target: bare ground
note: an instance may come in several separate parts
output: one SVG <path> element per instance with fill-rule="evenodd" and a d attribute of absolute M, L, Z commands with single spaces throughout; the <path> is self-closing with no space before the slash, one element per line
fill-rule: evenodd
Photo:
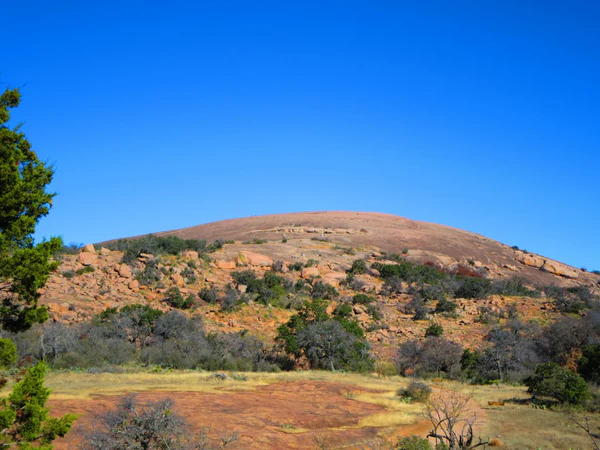
<path fill-rule="evenodd" d="M 190 392 L 143 392 L 136 396 L 143 402 L 169 397 L 174 400 L 176 412 L 189 420 L 196 430 L 205 427 L 211 427 L 215 438 L 235 430 L 240 434 L 239 448 L 258 449 L 309 449 L 316 448 L 315 439 L 326 439 L 337 447 L 362 442 L 375 438 L 380 428 L 359 426 L 360 419 L 372 414 L 385 411 L 385 407 L 350 399 L 347 393 L 356 391 L 358 387 L 334 382 L 306 381 L 293 381 L 258 387 L 252 391 L 224 391 L 220 393 Z M 116 406 L 120 397 L 102 395 L 87 399 L 50 400 L 49 404 L 53 414 L 75 413 L 81 415 L 74 430 L 56 443 L 56 450 L 75 448 L 81 440 L 85 430 L 94 423 L 96 415 Z M 411 427 L 411 432 L 417 431 Z"/>

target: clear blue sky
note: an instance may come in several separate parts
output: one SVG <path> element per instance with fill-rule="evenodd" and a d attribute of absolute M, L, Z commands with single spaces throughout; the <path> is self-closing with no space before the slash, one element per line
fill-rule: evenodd
<path fill-rule="evenodd" d="M 55 163 L 55 208 L 40 222 L 38 237 L 62 235 L 66 242 L 89 242 L 183 227 L 228 218 L 284 212 L 327 210 L 379 211 L 462 228 L 581 267 L 600 270 L 600 3 L 595 1 L 415 1 L 411 2 L 345 1 L 169 1 L 5 1 L 2 6 L 4 46 L 0 77 L 5 86 L 20 87 L 24 98 L 14 114 L 42 159 Z"/>

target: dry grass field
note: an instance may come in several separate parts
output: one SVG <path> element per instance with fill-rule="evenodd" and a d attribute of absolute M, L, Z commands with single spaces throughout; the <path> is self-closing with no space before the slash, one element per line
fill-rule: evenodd
<path fill-rule="evenodd" d="M 64 439 L 57 441 L 56 450 L 76 448 L 83 437 L 85 429 L 93 425 L 99 413 L 115 406 L 121 396 L 131 392 L 143 400 L 155 400 L 166 397 L 173 398 L 177 412 L 185 417 L 197 429 L 211 426 L 214 437 L 236 430 L 240 435 L 239 448 L 259 449 L 366 448 L 367 443 L 378 438 L 393 441 L 399 436 L 414 434 L 425 436 L 431 427 L 422 414 L 422 405 L 402 402 L 396 395 L 397 390 L 408 385 L 410 379 L 400 377 L 380 378 L 375 376 L 311 371 L 287 373 L 229 373 L 230 379 L 218 380 L 212 373 L 171 371 L 159 373 L 154 372 L 110 373 L 93 374 L 69 372 L 52 372 L 47 379 L 47 384 L 53 391 L 49 404 L 53 413 L 76 412 L 80 417 L 73 431 Z M 472 396 L 471 411 L 477 413 L 476 433 L 484 438 L 494 439 L 497 446 L 509 449 L 588 449 L 592 447 L 588 437 L 568 420 L 565 413 L 548 410 L 535 409 L 527 402 L 528 396 L 522 387 L 502 386 L 475 386 L 446 382 L 440 384 L 430 383 L 434 390 L 453 389 Z M 487 401 L 505 401 L 504 407 L 489 407 Z M 600 426 L 600 418 L 595 416 L 595 423 Z"/>

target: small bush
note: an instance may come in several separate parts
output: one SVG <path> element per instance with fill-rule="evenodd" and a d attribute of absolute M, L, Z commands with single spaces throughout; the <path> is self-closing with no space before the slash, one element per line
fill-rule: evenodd
<path fill-rule="evenodd" d="M 188 309 L 192 307 L 195 302 L 195 298 L 191 293 L 185 300 L 178 287 L 173 287 L 167 292 L 168 296 L 163 300 L 168 304 L 173 307 L 179 309 Z"/>
<path fill-rule="evenodd" d="M 79 269 L 75 272 L 77 275 L 81 275 L 95 272 L 95 269 L 91 266 L 86 266 L 84 267 Z"/>
<path fill-rule="evenodd" d="M 289 264 L 288 267 L 290 271 L 300 271 L 304 268 L 304 264 L 301 262 L 294 262 L 296 263 Z"/>
<path fill-rule="evenodd" d="M 366 305 L 375 301 L 376 300 L 372 297 L 365 294 L 357 294 L 352 297 L 352 302 L 353 304 L 357 304 Z"/>
<path fill-rule="evenodd" d="M 455 294 L 457 298 L 471 298 L 482 299 L 487 297 L 491 293 L 492 287 L 492 282 L 488 279 L 469 276 L 464 277 L 457 277 L 460 279 L 461 285 L 457 290 Z"/>
<path fill-rule="evenodd" d="M 66 270 L 68 271 L 64 271 L 60 274 L 64 277 L 68 279 L 72 279 L 75 275 L 75 271 L 71 270 Z"/>
<path fill-rule="evenodd" d="M 314 284 L 311 294 L 312 298 L 317 298 L 331 300 L 339 296 L 339 294 L 336 289 L 332 286 L 323 282 L 319 281 Z"/>
<path fill-rule="evenodd" d="M 423 438 L 416 435 L 412 435 L 408 437 L 403 437 L 399 438 L 398 443 L 392 448 L 395 450 L 432 450 L 431 444 L 429 442 L 427 438 Z"/>
<path fill-rule="evenodd" d="M 400 389 L 396 394 L 403 399 L 407 400 L 411 402 L 424 403 L 428 401 L 431 394 L 432 390 L 428 385 L 422 382 L 411 382 L 406 389 Z"/>
<path fill-rule="evenodd" d="M 368 268 L 366 262 L 363 260 L 355 260 L 353 263 L 351 268 L 349 272 L 353 274 L 363 274 L 367 272 Z"/>
<path fill-rule="evenodd" d="M 441 298 L 443 299 L 439 300 L 436 306 L 435 311 L 437 313 L 450 313 L 454 312 L 457 308 L 458 306 L 455 302 L 447 300 L 445 298 Z"/>
<path fill-rule="evenodd" d="M 0 367 L 5 368 L 9 367 L 13 365 L 17 362 L 17 348 L 15 344 L 11 339 L 5 338 L 0 338 Z"/>
<path fill-rule="evenodd" d="M 443 328 L 440 324 L 433 322 L 431 322 L 425 333 L 425 337 L 434 336 L 442 336 L 444 332 Z"/>
<path fill-rule="evenodd" d="M 218 297 L 218 290 L 213 288 L 209 289 L 205 288 L 198 292 L 198 294 L 199 298 L 210 304 L 214 304 L 217 303 Z"/>

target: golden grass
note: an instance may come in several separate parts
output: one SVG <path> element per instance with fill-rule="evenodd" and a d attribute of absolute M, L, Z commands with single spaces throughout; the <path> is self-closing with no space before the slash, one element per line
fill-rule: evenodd
<path fill-rule="evenodd" d="M 423 423 L 422 405 L 401 402 L 396 395 L 397 390 L 408 385 L 412 380 L 401 377 L 380 378 L 370 375 L 308 371 L 277 373 L 245 373 L 238 377 L 230 373 L 232 379 L 224 381 L 215 378 L 213 373 L 188 371 L 142 372 L 114 374 L 108 373 L 93 374 L 69 372 L 52 372 L 48 375 L 46 385 L 53 390 L 52 399 L 88 399 L 98 395 L 119 395 L 132 392 L 155 391 L 173 392 L 190 391 L 230 395 L 277 383 L 299 381 L 316 381 L 342 383 L 349 386 L 344 396 L 355 401 L 383 406 L 386 410 L 361 418 L 356 428 L 374 427 L 394 433 L 411 424 Z M 574 425 L 570 424 L 565 414 L 555 411 L 534 409 L 529 405 L 509 401 L 528 398 L 524 388 L 504 385 L 496 386 L 472 386 L 454 382 L 446 382 L 439 384 L 427 383 L 435 389 L 448 388 L 470 395 L 477 406 L 479 422 L 476 433 L 486 439 L 497 439 L 503 443 L 503 448 L 528 450 L 540 448 L 554 450 L 570 448 L 574 450 L 591 448 L 589 438 Z M 289 425 L 281 427 L 280 432 L 293 434 L 311 431 Z M 505 401 L 505 407 L 488 407 L 487 401 Z M 600 415 L 594 415 L 594 426 L 600 426 Z M 10 387 L 5 387 L 0 396 L 6 396 L 10 391 Z"/>

